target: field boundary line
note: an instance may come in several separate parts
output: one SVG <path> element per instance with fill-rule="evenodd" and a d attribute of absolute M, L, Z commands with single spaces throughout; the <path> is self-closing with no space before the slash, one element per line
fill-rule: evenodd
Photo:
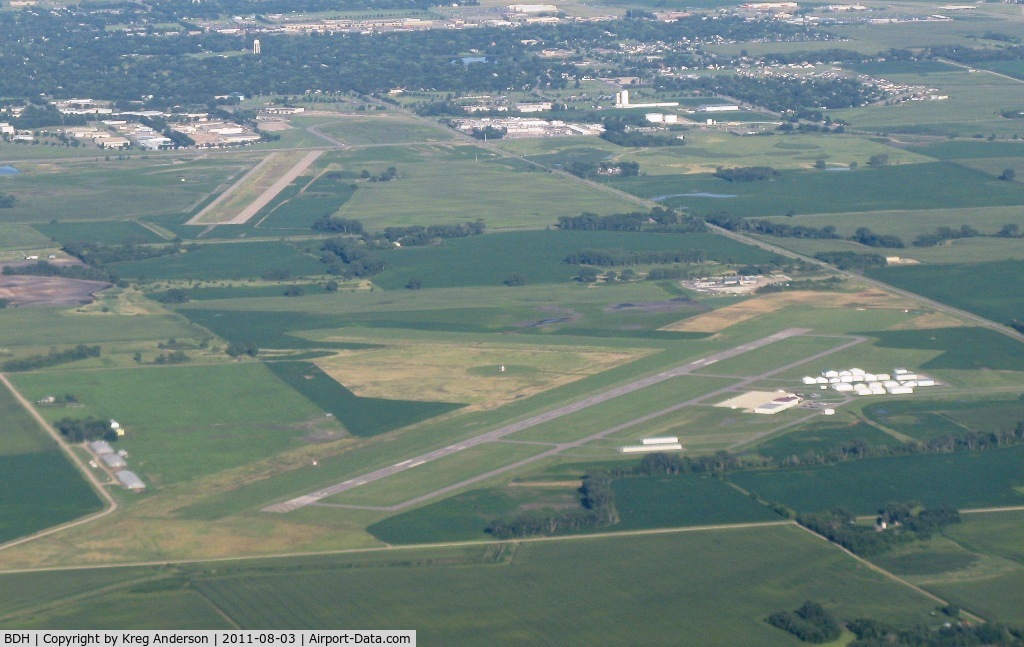
<path fill-rule="evenodd" d="M 925 596 L 932 600 L 937 602 L 944 606 L 949 606 L 949 602 L 930 592 L 882 568 L 836 543 L 831 541 L 826 537 L 796 522 L 795 525 L 806 532 L 833 546 L 872 570 Z M 962 609 L 961 613 L 976 622 L 985 623 L 986 619 Z"/>
<path fill-rule="evenodd" d="M 75 520 L 22 537 L 0 545 L 0 551 L 16 546 L 80 525 L 94 521 L 113 513 L 118 509 L 119 504 L 94 474 L 71 449 L 50 423 L 46 421 L 24 396 L 14 387 L 5 374 L 0 373 L 0 381 L 34 419 L 51 437 L 57 444 L 60 449 L 98 494 L 107 507 L 98 512 Z"/>
<path fill-rule="evenodd" d="M 775 521 L 745 522 L 729 524 L 719 524 L 601 532 L 595 533 L 502 539 L 486 539 L 398 545 L 389 544 L 357 548 L 241 556 L 200 558 L 187 558 L 114 563 L 35 567 L 15 569 L 0 569 L 0 575 L 29 573 L 122 568 L 157 567 L 180 565 L 230 563 L 250 561 L 257 562 L 262 560 L 350 555 L 379 552 L 384 553 L 397 551 L 468 547 L 480 547 L 495 545 L 600 539 L 610 539 L 626 537 L 718 531 L 797 525 L 795 521 L 788 519 Z"/>

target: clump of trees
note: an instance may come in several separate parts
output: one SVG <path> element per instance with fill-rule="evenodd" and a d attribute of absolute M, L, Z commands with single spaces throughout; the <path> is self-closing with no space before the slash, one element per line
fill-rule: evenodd
<path fill-rule="evenodd" d="M 233 342 L 229 344 L 225 350 L 226 354 L 233 358 L 238 358 L 242 356 L 256 357 L 260 351 L 258 345 L 254 342 L 248 341 L 250 342 Z"/>
<path fill-rule="evenodd" d="M 618 118 L 609 118 L 604 120 L 605 131 L 600 135 L 602 139 L 623 147 L 648 147 L 681 146 L 685 145 L 685 140 L 673 135 L 652 134 L 629 128 L 626 122 Z"/>
<path fill-rule="evenodd" d="M 640 172 L 640 166 L 638 162 L 620 161 L 616 162 L 584 160 L 570 160 L 562 164 L 562 169 L 571 174 L 584 179 L 595 179 L 601 176 L 615 175 L 621 177 L 637 177 Z"/>
<path fill-rule="evenodd" d="M 56 425 L 61 434 L 71 442 L 82 442 L 98 440 L 114 441 L 118 438 L 116 432 L 110 428 L 109 422 L 91 417 L 83 419 L 74 419 L 66 417 L 57 421 Z"/>
<path fill-rule="evenodd" d="M 321 249 L 323 253 L 320 260 L 325 263 L 329 274 L 341 275 L 347 278 L 367 278 L 378 274 L 384 270 L 385 262 L 377 256 L 371 254 L 365 242 L 359 239 L 344 237 L 336 237 L 323 242 Z"/>
<path fill-rule="evenodd" d="M 820 228 L 801 225 L 792 225 L 784 223 L 778 223 L 765 219 L 748 219 L 723 212 L 705 216 L 707 222 L 731 231 L 746 232 L 783 237 L 814 239 L 841 239 L 834 226 L 827 226 Z"/>
<path fill-rule="evenodd" d="M 807 601 L 799 608 L 793 612 L 781 611 L 774 613 L 766 619 L 768 623 L 792 634 L 802 641 L 818 644 L 836 640 L 842 635 L 842 626 L 838 619 L 820 604 L 812 601 Z"/>
<path fill-rule="evenodd" d="M 476 139 L 484 141 L 491 140 L 497 140 L 501 139 L 507 135 L 507 128 L 502 127 L 500 128 L 489 125 L 484 128 L 473 128 L 471 132 L 471 136 Z"/>
<path fill-rule="evenodd" d="M 560 230 L 613 231 L 641 231 L 687 233 L 703 232 L 708 229 L 702 219 L 684 214 L 671 209 L 657 207 L 648 212 L 633 212 L 601 216 L 587 211 L 576 217 L 564 216 L 559 218 L 557 225 Z"/>
<path fill-rule="evenodd" d="M 62 246 L 63 250 L 70 255 L 78 258 L 88 265 L 101 266 L 110 263 L 129 261 L 139 261 L 163 256 L 179 254 L 181 250 L 178 245 L 172 244 L 159 246 L 151 245 L 142 245 L 127 241 L 118 245 L 113 245 L 95 242 L 80 241 L 66 243 Z"/>
<path fill-rule="evenodd" d="M 4 266 L 3 275 L 57 276 L 64 278 L 110 282 L 117 280 L 110 272 L 104 269 L 80 265 L 57 265 L 41 259 L 36 264 L 18 267 L 10 266 Z"/>
<path fill-rule="evenodd" d="M 80 343 L 75 348 L 59 351 L 54 347 L 46 355 L 35 355 L 20 359 L 7 361 L 3 365 L 3 371 L 24 371 L 50 367 L 79 360 L 100 356 L 101 346 L 88 346 Z"/>
<path fill-rule="evenodd" d="M 875 254 L 845 251 L 841 252 L 821 252 L 814 255 L 816 259 L 835 266 L 840 270 L 849 271 L 861 271 L 886 265 L 886 259 L 882 255 Z"/>
<path fill-rule="evenodd" d="M 483 234 L 485 230 L 485 223 L 479 219 L 475 221 L 458 224 L 419 226 L 386 227 L 379 236 L 390 243 L 398 243 L 403 246 L 419 246 L 431 244 L 437 239 L 460 238 Z"/>
<path fill-rule="evenodd" d="M 928 233 L 923 233 L 917 236 L 912 243 L 914 246 L 923 247 L 937 246 L 947 241 L 959 239 L 978 237 L 982 236 L 982 233 L 969 225 L 964 224 L 958 229 L 954 229 L 946 226 L 938 227 L 934 232 Z"/>
<path fill-rule="evenodd" d="M 879 521 L 886 520 L 887 528 L 883 532 L 872 526 L 857 524 L 853 514 L 843 509 L 838 509 L 828 512 L 802 514 L 797 516 L 798 523 L 855 553 L 864 556 L 877 554 L 889 550 L 898 544 L 929 539 L 933 533 L 948 525 L 960 522 L 959 512 L 948 505 L 933 509 L 925 509 L 914 503 L 898 502 L 888 504 L 879 514 Z"/>
<path fill-rule="evenodd" d="M 361 235 L 365 232 L 363 225 L 360 220 L 343 218 L 332 217 L 328 215 L 323 217 L 315 222 L 311 227 L 315 231 L 333 233 L 340 233 L 357 235 Z"/>
<path fill-rule="evenodd" d="M 12 194 L 0 194 L 0 208 L 10 208 L 14 207 L 17 201 L 15 196 Z"/>
<path fill-rule="evenodd" d="M 499 539 L 520 538 L 541 535 L 553 535 L 559 533 L 613 525 L 619 521 L 612 485 L 613 479 L 611 473 L 601 473 L 585 476 L 579 490 L 581 508 L 569 511 L 550 514 L 525 514 L 506 520 L 493 520 L 486 528 L 487 533 Z"/>
<path fill-rule="evenodd" d="M 179 288 L 173 288 L 156 294 L 155 299 L 159 302 L 165 304 L 183 304 L 189 302 L 191 298 L 191 294 L 190 290 Z"/>
<path fill-rule="evenodd" d="M 718 167 L 713 175 L 721 179 L 731 182 L 745 182 L 769 180 L 779 175 L 779 171 L 767 166 L 753 166 L 749 167 L 740 167 L 730 168 Z"/>
<path fill-rule="evenodd" d="M 905 244 L 899 237 L 891 235 L 881 235 L 874 232 L 866 227 L 860 227 L 855 232 L 849 239 L 865 246 L 887 248 L 904 248 Z"/>
<path fill-rule="evenodd" d="M 577 252 L 571 253 L 565 257 L 565 263 L 572 265 L 588 265 L 612 267 L 660 264 L 669 263 L 704 263 L 707 259 L 707 254 L 705 250 L 660 251 L 652 250 L 597 249 L 584 249 Z"/>
<path fill-rule="evenodd" d="M 919 625 L 910 628 L 898 627 L 870 619 L 856 619 L 846 623 L 846 628 L 858 637 L 848 647 L 874 647 L 883 645 L 887 647 L 957 647 L 967 645 L 998 645 L 1008 647 L 1024 647 L 1024 630 L 999 623 L 982 623 L 976 624 L 948 623 L 937 629 Z"/>

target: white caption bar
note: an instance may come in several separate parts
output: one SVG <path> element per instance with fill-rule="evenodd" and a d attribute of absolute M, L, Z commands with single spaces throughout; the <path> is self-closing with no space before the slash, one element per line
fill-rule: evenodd
<path fill-rule="evenodd" d="M 297 631 L 201 630 L 192 630 L 63 631 L 40 630 L 24 631 L 1 630 L 0 646 L 37 647 L 150 647 L 161 645 L 205 645 L 211 647 L 253 646 L 294 647 L 327 647 L 347 645 L 397 645 L 416 647 L 416 630 L 301 630 Z"/>

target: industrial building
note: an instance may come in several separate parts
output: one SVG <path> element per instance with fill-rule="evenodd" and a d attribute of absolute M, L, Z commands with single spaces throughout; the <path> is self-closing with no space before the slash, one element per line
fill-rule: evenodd
<path fill-rule="evenodd" d="M 129 470 L 122 470 L 115 473 L 115 476 L 122 485 L 129 490 L 138 491 L 144 490 L 146 486 L 142 480 L 133 472 Z"/>
<path fill-rule="evenodd" d="M 641 445 L 629 446 L 620 447 L 620 452 L 625 453 L 644 453 L 682 450 L 683 448 L 679 442 L 678 437 L 654 437 L 642 439 Z"/>

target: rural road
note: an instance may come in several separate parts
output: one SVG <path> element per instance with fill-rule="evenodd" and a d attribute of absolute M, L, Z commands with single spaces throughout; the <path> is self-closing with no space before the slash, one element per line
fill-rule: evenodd
<path fill-rule="evenodd" d="M 284 513 L 317 503 L 326 498 L 393 475 L 481 444 L 496 441 L 515 433 L 565 416 L 612 399 L 673 378 L 689 374 L 693 371 L 788 338 L 809 333 L 809 329 L 789 328 L 764 338 L 735 347 L 686 364 L 609 390 L 526 419 L 406 460 L 287 501 L 265 507 L 262 511 Z M 698 400 L 714 395 L 717 391 L 635 420 L 575 442 L 557 445 L 546 452 L 477 476 L 471 479 L 405 502 L 382 509 L 397 510 L 457 488 L 582 444 L 689 405 Z M 863 338 L 857 338 L 845 345 L 758 376 L 744 379 L 741 384 L 747 384 L 835 351 L 863 341 Z M 720 392 L 731 390 L 737 385 L 731 385 Z"/>
<path fill-rule="evenodd" d="M 0 545 L 0 550 L 10 548 L 52 534 L 63 531 L 69 528 L 91 522 L 112 513 L 118 509 L 118 503 L 96 476 L 67 445 L 56 430 L 41 416 L 35 408 L 11 383 L 5 375 L 0 374 L 0 381 L 17 400 L 25 410 L 29 412 L 39 425 L 49 434 L 69 459 L 88 480 L 107 505 L 104 510 L 94 514 Z"/>

